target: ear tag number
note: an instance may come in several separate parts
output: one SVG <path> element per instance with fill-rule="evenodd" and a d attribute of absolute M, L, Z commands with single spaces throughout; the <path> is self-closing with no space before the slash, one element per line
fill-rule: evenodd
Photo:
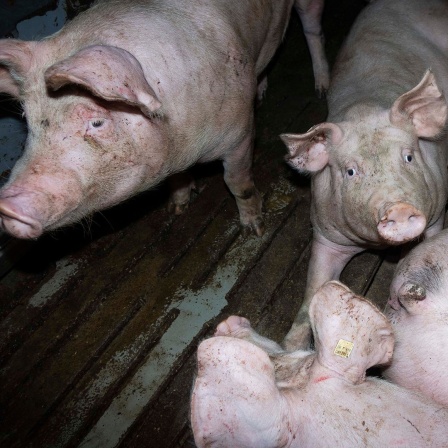
<path fill-rule="evenodd" d="M 350 355 L 354 346 L 354 343 L 341 339 L 340 339 L 335 348 L 334 353 L 336 355 L 344 358 L 348 358 Z"/>

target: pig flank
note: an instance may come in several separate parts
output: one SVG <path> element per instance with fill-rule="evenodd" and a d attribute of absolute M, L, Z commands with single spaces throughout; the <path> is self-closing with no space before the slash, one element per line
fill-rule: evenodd
<path fill-rule="evenodd" d="M 261 235 L 264 229 L 261 213 L 261 197 L 254 185 L 251 168 L 254 131 L 253 103 L 257 92 L 257 81 L 282 40 L 294 2 L 309 31 L 319 31 L 322 0 L 203 1 L 161 0 L 104 0 L 97 2 L 54 35 L 40 41 L 27 42 L 11 39 L 0 41 L 0 91 L 12 95 L 22 103 L 29 130 L 24 156 L 15 166 L 7 183 L 0 192 L 0 227 L 18 238 L 36 238 L 46 231 L 75 221 L 97 210 L 109 207 L 157 184 L 171 174 L 182 172 L 194 163 L 222 159 L 224 166 L 224 178 L 238 205 L 241 223 Z M 177 212 L 186 208 L 192 183 L 179 182 L 172 196 Z M 317 83 L 322 90 L 326 87 L 325 61 L 319 66 Z"/>
<path fill-rule="evenodd" d="M 398 245 L 438 233 L 442 228 L 448 193 L 447 163 L 448 159 L 447 108 L 446 96 L 448 92 L 448 4 L 441 0 L 376 0 L 364 9 L 355 22 L 336 60 L 328 97 L 328 121 L 315 126 L 304 134 L 285 134 L 281 136 L 289 150 L 288 162 L 299 171 L 312 174 L 312 194 L 311 219 L 313 226 L 313 242 L 304 303 L 285 341 L 287 349 L 307 346 L 310 336 L 307 308 L 313 294 L 326 281 L 338 278 L 346 264 L 354 255 L 368 248 L 384 248 L 390 245 Z"/>

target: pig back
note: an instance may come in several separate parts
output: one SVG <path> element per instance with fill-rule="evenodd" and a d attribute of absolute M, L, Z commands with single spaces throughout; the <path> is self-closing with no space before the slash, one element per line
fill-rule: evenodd
<path fill-rule="evenodd" d="M 329 121 L 341 121 L 350 108 L 359 104 L 373 105 L 388 109 L 398 97 L 418 84 L 427 69 L 432 69 L 438 85 L 446 97 L 448 93 L 448 3 L 442 0 L 376 0 L 362 11 L 356 21 L 337 58 L 332 76 L 329 97 Z"/>
<path fill-rule="evenodd" d="M 204 161 L 216 159 L 231 147 L 235 147 L 247 134 L 252 125 L 254 100 L 257 82 L 256 76 L 264 67 L 280 42 L 289 17 L 291 0 L 282 0 L 278 2 L 245 0 L 240 2 L 221 1 L 137 0 L 124 2 L 115 0 L 102 0 L 70 23 L 48 41 L 55 62 L 67 57 L 67 48 L 70 53 L 91 45 L 109 45 L 124 49 L 133 55 L 141 65 L 146 79 L 155 92 L 161 104 L 160 115 L 167 117 L 165 121 L 170 137 L 170 155 L 175 161 L 177 170 L 185 169 L 197 160 Z M 255 17 L 262 18 L 256 23 Z"/>

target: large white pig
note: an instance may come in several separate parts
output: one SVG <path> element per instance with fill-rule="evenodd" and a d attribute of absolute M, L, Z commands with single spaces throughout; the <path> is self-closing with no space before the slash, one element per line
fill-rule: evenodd
<path fill-rule="evenodd" d="M 388 362 L 392 355 L 394 342 L 393 329 L 385 316 L 368 301 L 354 294 L 340 282 L 328 282 L 315 295 L 310 306 L 310 317 L 316 344 L 316 352 L 306 351 L 282 352 L 280 346 L 256 334 L 247 320 L 233 316 L 218 326 L 216 336 L 202 342 L 198 349 L 198 371 L 192 394 L 191 419 L 195 441 L 198 447 L 273 448 L 285 447 L 306 448 L 404 447 L 409 448 L 446 447 L 448 436 L 448 409 L 410 391 L 382 379 L 366 376 L 366 369 L 371 366 Z"/>
<path fill-rule="evenodd" d="M 448 189 L 447 169 L 448 139 L 445 130 L 447 118 L 448 70 L 448 2 L 441 0 L 377 0 L 365 8 L 358 17 L 335 63 L 328 99 L 328 121 L 317 125 L 304 134 L 286 134 L 281 136 L 289 150 L 288 161 L 295 169 L 312 175 L 312 202 L 311 217 L 314 235 L 304 304 L 284 343 L 288 348 L 306 346 L 309 336 L 307 306 L 315 291 L 326 281 L 339 278 L 341 271 L 354 255 L 368 248 L 381 248 L 391 245 L 399 245 L 424 235 L 429 237 L 442 229 Z"/>
<path fill-rule="evenodd" d="M 19 238 L 36 238 L 43 232 L 78 220 L 87 214 L 113 205 L 156 184 L 171 174 L 180 172 L 195 163 L 223 159 L 225 181 L 237 200 L 242 225 L 251 227 L 258 235 L 263 233 L 260 195 L 254 185 L 251 168 L 254 131 L 253 103 L 257 90 L 257 81 L 280 43 L 286 29 L 294 2 L 302 19 L 315 64 L 317 88 L 325 90 L 328 82 L 327 66 L 323 58 L 320 22 L 323 0 L 187 0 L 102 0 L 78 16 L 58 33 L 41 41 L 1 40 L 0 45 L 0 91 L 11 95 L 22 103 L 29 130 L 24 155 L 15 166 L 7 183 L 0 193 L 0 228 Z M 176 179 L 171 205 L 179 213 L 188 203 L 192 180 L 187 176 Z"/>
<path fill-rule="evenodd" d="M 396 337 L 396 346 L 392 364 L 383 374 L 395 383 L 417 391 L 448 407 L 448 229 L 443 231 L 416 246 L 399 264 L 391 285 L 390 296 L 386 312 L 392 323 Z"/>

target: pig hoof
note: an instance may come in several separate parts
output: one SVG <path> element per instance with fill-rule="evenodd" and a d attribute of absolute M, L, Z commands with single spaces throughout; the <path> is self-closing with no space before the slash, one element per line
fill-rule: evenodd
<path fill-rule="evenodd" d="M 263 236 L 265 232 L 265 227 L 263 219 L 259 217 L 254 220 L 254 221 L 243 227 L 243 234 L 246 235 L 252 232 L 256 234 L 259 237 Z"/>
<path fill-rule="evenodd" d="M 242 337 L 246 336 L 249 331 L 250 333 L 251 327 L 250 322 L 246 318 L 239 316 L 231 316 L 219 324 L 216 329 L 214 336 L 223 336 Z"/>
<path fill-rule="evenodd" d="M 172 201 L 170 201 L 168 205 L 168 211 L 169 213 L 173 213 L 175 215 L 180 215 L 184 213 L 188 208 L 189 206 L 189 202 L 181 203 L 175 203 Z"/>

